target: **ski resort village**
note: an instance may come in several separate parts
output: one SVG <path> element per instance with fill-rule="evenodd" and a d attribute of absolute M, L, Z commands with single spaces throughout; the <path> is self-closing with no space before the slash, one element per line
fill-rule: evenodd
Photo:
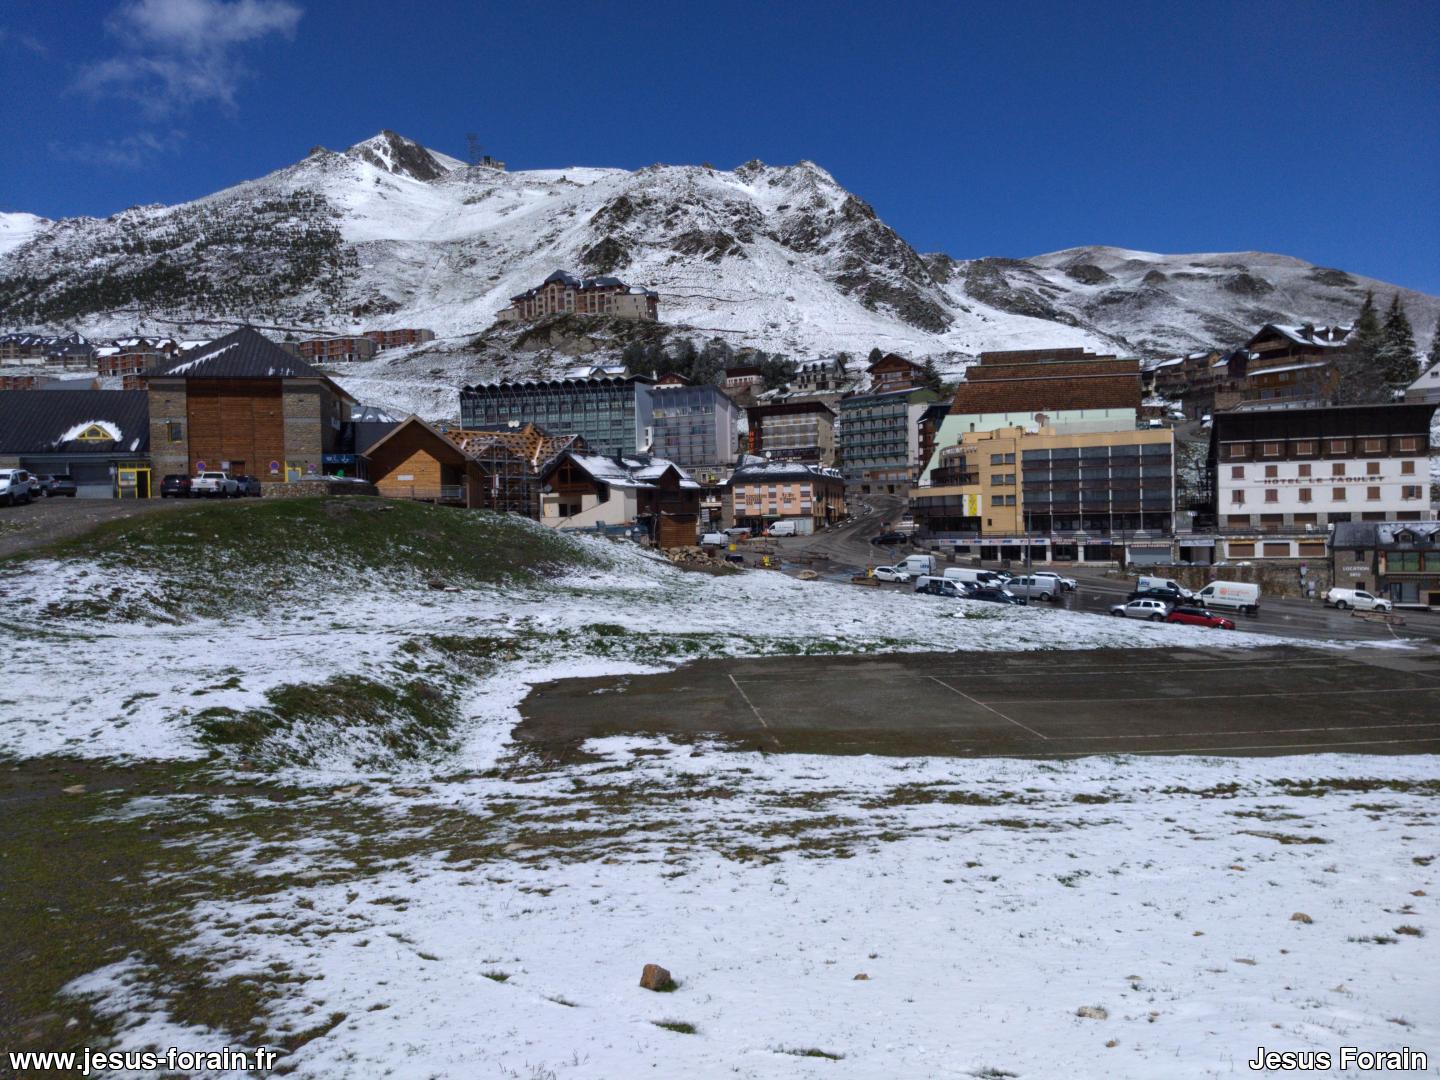
<path fill-rule="evenodd" d="M 521 170 L 477 152 L 462 161 L 389 131 L 192 201 L 61 219 L 0 215 L 0 1075 L 590 1078 L 653 1077 L 1213 1077 L 1310 1069 L 1335 1075 L 1440 1074 L 1440 297 L 1282 255 L 1075 248 L 1023 259 L 920 254 L 818 164 Z"/>

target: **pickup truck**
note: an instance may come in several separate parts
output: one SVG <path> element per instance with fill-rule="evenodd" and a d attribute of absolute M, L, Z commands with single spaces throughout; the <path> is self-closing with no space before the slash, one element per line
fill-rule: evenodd
<path fill-rule="evenodd" d="M 237 481 L 224 472 L 214 471 L 206 471 L 198 474 L 191 482 L 190 493 L 191 497 L 234 497 L 238 495 L 239 486 Z"/>

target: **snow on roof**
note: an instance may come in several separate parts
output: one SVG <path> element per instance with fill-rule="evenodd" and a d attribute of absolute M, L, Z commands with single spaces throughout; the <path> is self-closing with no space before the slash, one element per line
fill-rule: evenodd
<path fill-rule="evenodd" d="M 238 347 L 239 342 L 233 342 L 214 350 L 205 352 L 198 356 L 170 368 L 164 373 L 168 375 L 181 375 L 221 355 L 230 350 Z"/>
<path fill-rule="evenodd" d="M 1312 361 L 1281 366 L 1256 368 L 1248 373 L 1252 377 L 1270 374 L 1327 367 L 1330 362 L 1326 360 Z"/>
<path fill-rule="evenodd" d="M 118 442 L 122 437 L 122 432 L 118 425 L 106 420 L 87 420 L 79 423 L 66 430 L 56 441 L 56 445 L 77 440 L 83 433 L 92 428 L 98 428 L 106 434 L 111 440 Z"/>

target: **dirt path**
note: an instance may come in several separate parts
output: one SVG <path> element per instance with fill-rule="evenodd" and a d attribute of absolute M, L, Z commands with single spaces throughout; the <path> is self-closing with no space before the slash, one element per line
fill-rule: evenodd
<path fill-rule="evenodd" d="M 129 501 L 69 498 L 49 498 L 35 501 L 28 505 L 0 508 L 0 559 L 59 540 L 85 533 L 108 521 L 162 511 L 186 504 L 186 500 L 167 500 L 157 499 Z"/>

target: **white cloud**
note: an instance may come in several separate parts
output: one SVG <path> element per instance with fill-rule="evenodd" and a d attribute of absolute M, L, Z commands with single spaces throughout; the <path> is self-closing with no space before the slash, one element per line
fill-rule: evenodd
<path fill-rule="evenodd" d="M 13 43 L 42 58 L 48 56 L 49 51 L 45 45 L 32 35 L 25 33 L 16 33 L 5 27 L 0 27 L 0 43 Z"/>
<path fill-rule="evenodd" d="M 116 93 L 136 99 L 151 113 L 159 115 L 211 100 L 233 110 L 240 84 L 251 74 L 240 60 L 241 48 L 273 35 L 291 38 L 304 11 L 290 0 L 133 0 L 117 9 L 106 21 L 107 30 L 126 46 L 121 54 L 92 64 L 76 83 L 79 88 L 96 94 Z"/>
<path fill-rule="evenodd" d="M 178 152 L 186 136 L 184 131 L 170 130 L 162 133 L 142 131 L 132 135 L 98 142 L 71 144 L 51 142 L 49 148 L 51 154 L 62 160 L 81 162 L 113 168 L 138 168 L 160 157 L 168 156 Z"/>

